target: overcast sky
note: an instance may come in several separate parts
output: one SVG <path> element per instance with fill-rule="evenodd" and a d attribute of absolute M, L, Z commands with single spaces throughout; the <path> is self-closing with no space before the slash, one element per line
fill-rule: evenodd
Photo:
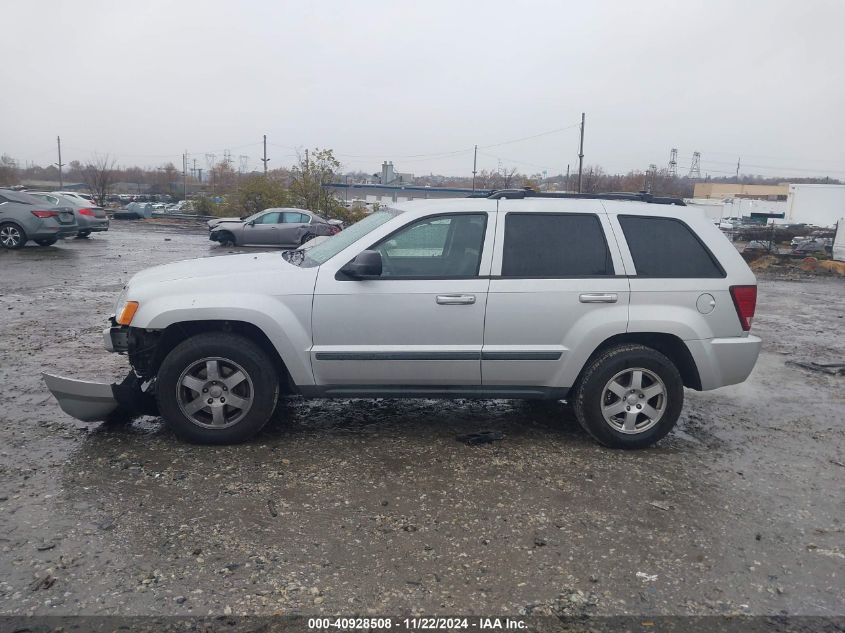
<path fill-rule="evenodd" d="M 479 169 L 517 166 L 521 171 L 559 173 L 577 165 L 578 124 L 582 110 L 587 114 L 585 161 L 615 172 L 666 164 L 672 147 L 679 149 L 679 172 L 688 170 L 692 151 L 700 150 L 705 174 L 733 173 L 738 155 L 747 174 L 845 176 L 845 0 L 756 0 L 535 2 L 523 1 L 244 1 L 44 2 L 4 2 L 0 112 L 0 151 L 20 161 L 55 162 L 55 135 L 62 135 L 64 161 L 89 159 L 94 152 L 109 153 L 122 165 L 178 164 L 185 149 L 205 168 L 206 153 L 248 155 L 250 167 L 260 166 L 261 135 L 267 133 L 271 168 L 291 164 L 296 147 L 331 147 L 348 170 L 378 171 L 382 160 L 393 160 L 398 171 L 470 175 L 473 144 L 479 144 Z"/>

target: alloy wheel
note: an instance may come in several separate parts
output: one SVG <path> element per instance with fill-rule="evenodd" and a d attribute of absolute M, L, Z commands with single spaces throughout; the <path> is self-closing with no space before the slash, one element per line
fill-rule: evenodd
<path fill-rule="evenodd" d="M 8 225 L 0 228 L 0 243 L 2 243 L 5 248 L 14 248 L 18 247 L 21 241 L 22 237 L 20 230 L 14 226 Z"/>
<path fill-rule="evenodd" d="M 605 420 L 614 430 L 626 434 L 637 434 L 647 431 L 659 422 L 666 410 L 667 402 L 667 388 L 656 372 L 640 367 L 626 369 L 618 373 L 607 382 L 602 392 L 602 414 Z"/>
<path fill-rule="evenodd" d="M 203 428 L 222 429 L 235 425 L 244 418 L 252 406 L 255 395 L 252 380 L 245 370 L 235 362 L 225 358 L 211 357 L 196 361 L 183 371 L 177 383 L 177 402 L 183 414 L 193 423 Z"/>

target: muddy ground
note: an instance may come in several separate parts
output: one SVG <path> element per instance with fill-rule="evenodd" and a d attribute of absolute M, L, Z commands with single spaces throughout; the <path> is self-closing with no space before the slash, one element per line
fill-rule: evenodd
<path fill-rule="evenodd" d="M 760 361 L 748 383 L 708 393 L 689 392 L 678 429 L 652 450 L 618 453 L 597 446 L 578 426 L 564 406 L 502 401 L 292 401 L 256 441 L 235 447 L 194 447 L 180 442 L 153 417 L 118 427 L 79 423 L 60 411 L 38 377 L 42 369 L 90 379 L 123 377 L 126 360 L 102 350 L 101 329 L 125 280 L 144 267 L 185 258 L 226 253 L 200 231 L 115 222 L 109 234 L 0 255 L 0 614 L 414 613 L 587 614 L 845 614 L 845 377 L 809 371 L 786 361 L 845 362 L 845 281 L 833 279 L 790 281 L 761 279 L 755 331 L 766 340 Z M 479 430 L 502 431 L 505 439 L 485 446 L 467 446 L 455 437 Z"/>

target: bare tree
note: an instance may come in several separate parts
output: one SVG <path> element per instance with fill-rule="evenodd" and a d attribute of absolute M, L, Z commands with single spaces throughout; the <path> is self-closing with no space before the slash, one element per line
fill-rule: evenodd
<path fill-rule="evenodd" d="M 100 205 L 104 205 L 113 185 L 115 181 L 116 173 L 114 168 L 115 164 L 115 160 L 110 158 L 108 154 L 101 156 L 95 155 L 93 161 L 88 163 L 81 171 L 82 180 L 86 185 L 95 199 Z"/>
<path fill-rule="evenodd" d="M 14 159 L 4 153 L 0 158 L 0 185 L 14 185 L 19 182 L 19 178 L 17 166 Z"/>

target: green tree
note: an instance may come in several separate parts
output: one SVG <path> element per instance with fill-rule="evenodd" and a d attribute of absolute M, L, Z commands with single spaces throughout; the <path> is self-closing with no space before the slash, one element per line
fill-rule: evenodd
<path fill-rule="evenodd" d="M 290 191 L 294 205 L 313 211 L 325 217 L 341 219 L 345 208 L 335 196 L 323 186 L 333 181 L 341 166 L 339 161 L 335 158 L 331 149 L 322 149 L 316 148 L 310 153 L 307 149 L 304 156 L 300 156 L 297 164 L 292 167 L 291 174 L 292 181 Z"/>
<path fill-rule="evenodd" d="M 226 204 L 227 212 L 232 215 L 246 216 L 268 208 L 293 206 L 292 196 L 280 181 L 272 177 L 257 174 L 243 178 L 237 190 L 228 196 Z"/>

